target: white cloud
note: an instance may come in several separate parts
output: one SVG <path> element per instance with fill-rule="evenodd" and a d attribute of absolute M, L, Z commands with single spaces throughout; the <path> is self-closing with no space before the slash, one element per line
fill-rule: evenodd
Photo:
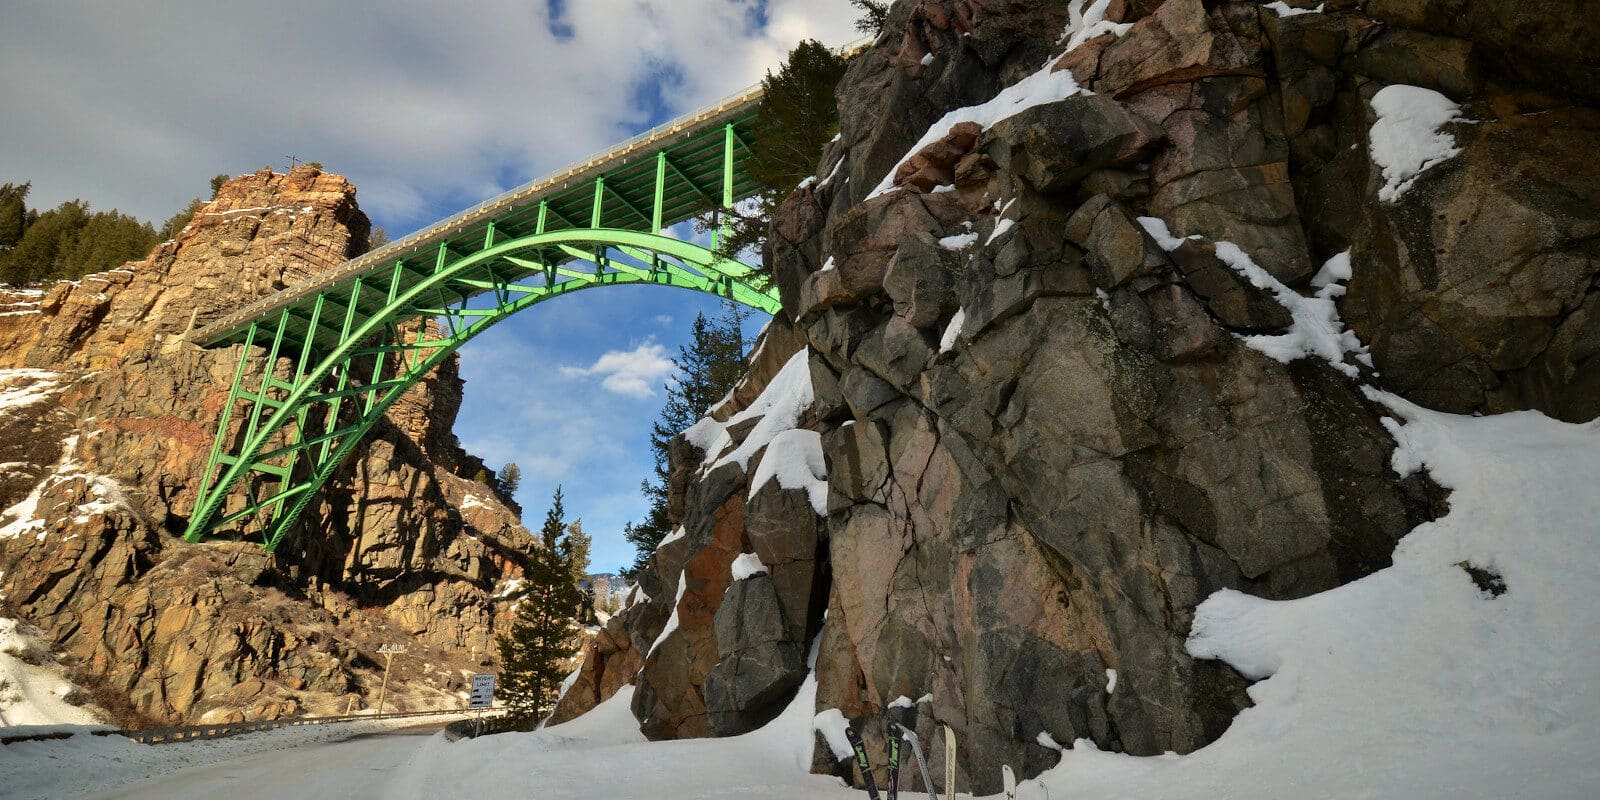
<path fill-rule="evenodd" d="M 287 154 L 320 161 L 358 183 L 363 207 L 396 235 L 619 141 L 653 121 L 641 96 L 665 99 L 668 113 L 681 113 L 754 82 L 802 35 L 840 45 L 853 37 L 848 0 L 767 0 L 767 25 L 757 26 L 756 0 L 584 0 L 566 5 L 570 37 L 551 33 L 546 2 L 487 0 L 464 7 L 410 0 L 387 3 L 379 12 L 318 0 L 291 0 L 265 5 L 172 0 L 157 4 L 22 2 L 7 3 L 0 13 L 0 74 L 30 77 L 0 83 L 0 104 L 7 109 L 6 147 L 0 149 L 0 180 L 33 180 L 32 202 L 42 208 L 79 196 L 159 222 L 204 190 L 212 173 L 244 174 L 269 163 L 282 170 Z"/>
<path fill-rule="evenodd" d="M 673 323 L 674 319 L 672 315 L 662 314 L 653 317 L 652 320 L 659 325 L 664 327 L 669 326 Z"/>
<path fill-rule="evenodd" d="M 611 392 L 631 397 L 644 398 L 652 396 L 656 387 L 675 371 L 676 367 L 666 355 L 666 347 L 652 341 L 648 341 L 628 351 L 609 351 L 603 354 L 590 366 L 585 368 L 566 366 L 561 369 L 562 374 L 571 377 L 603 376 L 600 386 Z"/>

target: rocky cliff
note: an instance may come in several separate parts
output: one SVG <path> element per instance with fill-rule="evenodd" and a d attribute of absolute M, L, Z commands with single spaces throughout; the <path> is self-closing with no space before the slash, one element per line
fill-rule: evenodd
<path fill-rule="evenodd" d="M 1185 650 L 1195 604 L 1223 587 L 1274 599 L 1300 597 L 1341 585 L 1388 565 L 1396 540 L 1449 502 L 1426 478 L 1399 479 L 1388 464 L 1394 445 L 1364 387 L 1378 387 L 1435 408 L 1473 414 L 1532 408 L 1572 421 L 1600 414 L 1600 165 L 1587 152 L 1600 138 L 1600 22 L 1553 1 L 1335 0 L 1314 8 L 1203 0 L 926 0 L 896 3 L 883 34 L 853 64 L 838 91 L 841 135 L 774 219 L 765 259 L 785 299 L 746 387 L 674 444 L 674 498 L 683 533 L 662 544 L 632 602 L 595 644 L 562 713 L 577 714 L 638 674 L 633 711 L 652 738 L 746 731 L 774 715 L 798 687 L 814 639 L 818 713 L 850 719 L 876 749 L 891 718 L 929 737 L 948 724 L 964 746 L 956 768 L 961 789 L 996 792 L 1002 762 L 1036 775 L 1075 739 L 1137 755 L 1192 751 L 1218 738 L 1249 700 L 1244 676 Z M 815 435 L 827 500 L 813 510 L 795 446 Z M 774 363 L 801 352 L 810 379 L 798 412 L 778 401 L 795 395 Z M 854 778 L 820 725 L 814 768 Z M 771 568 L 752 575 L 746 553 Z"/>
<path fill-rule="evenodd" d="M 457 704 L 465 673 L 488 663 L 501 583 L 519 575 L 533 541 L 507 503 L 473 480 L 484 465 L 460 449 L 451 431 L 463 388 L 452 360 L 398 401 L 308 512 L 298 534 L 271 557 L 249 542 L 184 543 L 176 537 L 193 506 L 219 411 L 226 400 L 239 349 L 201 350 L 184 334 L 241 305 L 340 264 L 365 248 L 369 224 L 355 203 L 355 188 L 341 177 L 303 166 L 285 175 L 264 171 L 228 182 L 175 240 L 160 244 L 143 263 L 40 290 L 0 291 L 0 526 L 0 605 L 42 628 L 108 706 L 116 706 L 132 721 L 162 722 L 265 717 L 308 711 L 334 714 L 375 695 L 383 661 L 375 652 L 383 642 L 410 643 L 411 652 L 395 660 L 390 708 Z"/>

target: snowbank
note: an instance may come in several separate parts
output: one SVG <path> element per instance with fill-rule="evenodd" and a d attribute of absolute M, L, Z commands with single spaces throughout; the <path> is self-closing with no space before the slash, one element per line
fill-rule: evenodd
<path fill-rule="evenodd" d="M 1294 601 L 1272 602 L 1230 591 L 1219 592 L 1198 608 L 1189 648 L 1197 656 L 1219 658 L 1246 674 L 1266 678 L 1249 690 L 1256 707 L 1243 711 L 1219 741 L 1190 755 L 1140 758 L 1100 752 L 1079 740 L 1058 766 L 1040 777 L 1052 796 L 1202 798 L 1496 797 L 1593 798 L 1600 782 L 1593 744 L 1600 740 L 1600 624 L 1600 496 L 1592 489 L 1600 473 L 1600 424 L 1569 425 L 1530 411 L 1478 418 L 1432 412 L 1381 392 L 1368 392 L 1404 420 L 1388 424 L 1400 443 L 1393 464 L 1403 474 L 1422 467 L 1452 492 L 1448 516 L 1418 527 L 1397 546 L 1392 567 L 1337 589 Z M 1503 577 L 1503 595 L 1479 587 L 1462 564 Z"/>
<path fill-rule="evenodd" d="M 17 619 L 0 618 L 0 735 L 23 735 L 49 732 L 57 726 L 96 726 L 102 721 L 91 711 L 81 706 L 88 695 L 62 675 L 50 656 L 50 647 L 37 632 Z"/>

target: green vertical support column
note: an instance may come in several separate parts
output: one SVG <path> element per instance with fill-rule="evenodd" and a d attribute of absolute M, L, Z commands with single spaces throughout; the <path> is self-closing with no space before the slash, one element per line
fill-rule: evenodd
<path fill-rule="evenodd" d="M 330 433 L 337 430 L 338 414 L 344 397 L 337 392 L 342 392 L 347 388 L 349 380 L 350 364 L 347 362 L 339 368 L 339 376 L 335 389 L 336 395 L 330 402 L 325 433 Z M 358 278 L 352 287 L 339 339 L 340 343 L 347 342 L 356 314 L 364 279 Z M 320 444 L 321 451 L 318 458 L 318 464 L 326 460 L 333 445 L 332 440 L 326 440 Z M 397 262 L 395 268 L 397 272 L 401 269 L 402 262 Z"/>
<path fill-rule="evenodd" d="M 297 388 L 302 381 L 311 358 L 322 311 L 325 304 L 325 293 L 319 292 L 305 334 L 292 385 Z M 308 405 L 300 405 L 295 414 L 296 426 L 291 444 L 296 444 L 307 437 L 305 425 L 310 408 Z M 284 467 L 285 473 L 284 484 L 290 482 L 298 457 L 298 450 L 292 450 L 288 454 Z M 280 501 L 276 504 L 274 515 L 281 515 L 284 503 Z"/>
<path fill-rule="evenodd" d="M 601 227 L 602 211 L 604 196 L 604 185 L 605 179 L 603 175 L 596 178 L 591 212 L 590 229 L 597 229 Z M 594 251 L 594 271 L 597 276 L 604 273 L 604 262 L 601 248 Z"/>
<path fill-rule="evenodd" d="M 720 237 L 719 246 L 712 249 L 721 250 L 720 245 L 725 244 L 730 234 L 731 224 L 731 213 L 734 203 L 734 183 L 736 135 L 734 125 L 730 123 L 724 127 L 723 191 L 722 206 L 724 210 L 722 223 L 719 227 Z"/>
<path fill-rule="evenodd" d="M 201 488 L 196 500 L 194 508 L 199 511 L 214 488 L 211 482 L 216 479 L 215 471 L 220 458 L 224 439 L 226 435 L 233 408 L 240 396 L 239 390 L 247 363 L 259 328 L 258 323 L 252 323 L 249 327 L 232 382 L 229 391 L 229 399 L 222 409 L 217 430 L 202 480 Z"/>
<path fill-rule="evenodd" d="M 662 234 L 665 198 L 665 185 L 667 166 L 667 159 L 665 151 L 657 152 L 656 163 L 656 171 L 652 212 L 652 223 L 651 234 Z M 651 253 L 651 264 L 652 272 L 659 272 L 661 265 L 661 260 L 658 254 Z"/>

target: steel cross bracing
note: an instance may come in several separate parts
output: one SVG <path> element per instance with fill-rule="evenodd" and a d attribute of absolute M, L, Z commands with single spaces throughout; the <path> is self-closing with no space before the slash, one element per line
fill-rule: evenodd
<path fill-rule="evenodd" d="M 222 410 L 201 489 L 184 537 L 193 542 L 220 531 L 259 532 L 269 552 L 283 541 L 316 494 L 393 402 L 462 345 L 509 315 L 554 297 L 603 286 L 634 284 L 673 286 L 717 295 L 773 314 L 779 307 L 776 290 L 751 282 L 751 268 L 700 246 L 661 234 L 665 227 L 749 197 L 757 188 L 742 168 L 760 91 L 755 89 L 667 124 L 561 173 L 532 182 L 342 266 L 312 281 L 286 290 L 202 327 L 190 337 L 206 347 L 242 345 L 227 404 Z"/>

